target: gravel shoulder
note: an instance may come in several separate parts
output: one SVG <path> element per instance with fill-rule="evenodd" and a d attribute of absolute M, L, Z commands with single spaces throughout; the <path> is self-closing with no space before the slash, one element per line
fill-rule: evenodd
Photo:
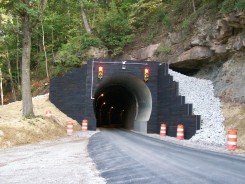
<path fill-rule="evenodd" d="M 238 147 L 238 149 L 233 151 L 229 151 L 227 150 L 225 145 L 217 145 L 209 144 L 205 142 L 194 142 L 190 140 L 179 140 L 174 137 L 165 136 L 161 136 L 158 134 L 147 134 L 139 132 L 133 131 L 131 131 L 137 134 L 138 134 L 150 137 L 152 138 L 179 145 L 196 149 L 205 150 L 214 152 L 223 153 L 245 157 L 245 151 L 242 146 L 242 148 Z"/>
<path fill-rule="evenodd" d="M 50 141 L 44 141 L 39 143 L 16 147 L 0 151 L 0 183 L 22 183 L 29 184 L 33 183 L 38 184 L 55 184 L 53 183 L 62 184 L 76 184 L 80 183 L 85 184 L 104 184 L 105 180 L 101 177 L 87 151 L 87 146 L 89 139 L 95 132 L 89 132 L 84 133 L 84 132 L 75 133 L 74 135 L 60 138 Z"/>

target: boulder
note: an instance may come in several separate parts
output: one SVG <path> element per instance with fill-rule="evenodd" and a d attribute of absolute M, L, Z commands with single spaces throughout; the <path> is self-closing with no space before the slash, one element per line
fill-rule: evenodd
<path fill-rule="evenodd" d="M 210 49 L 206 47 L 198 46 L 196 46 L 187 51 L 182 53 L 179 57 L 178 55 L 177 62 L 191 61 L 196 60 L 200 61 L 198 60 L 203 60 L 208 59 L 212 57 L 212 53 Z"/>
<path fill-rule="evenodd" d="M 245 35 L 238 35 L 235 40 L 235 43 L 233 45 L 233 49 L 236 50 L 240 50 L 244 47 L 245 39 Z"/>
<path fill-rule="evenodd" d="M 219 32 L 218 38 L 216 39 L 222 40 L 231 36 L 232 36 L 232 26 L 231 28 L 225 20 L 220 20 L 222 19 L 218 20 L 216 24 L 216 28 Z"/>
<path fill-rule="evenodd" d="M 232 12 L 234 13 L 230 13 L 224 14 L 223 20 L 226 21 L 229 26 L 236 28 L 244 28 L 245 24 L 245 12 Z"/>
<path fill-rule="evenodd" d="M 176 44 L 181 42 L 182 40 L 183 42 L 183 33 L 181 32 L 175 32 L 173 33 L 168 33 L 168 37 L 171 43 L 172 44 Z"/>
<path fill-rule="evenodd" d="M 195 36 L 191 38 L 191 45 L 194 46 L 203 46 L 204 44 L 203 40 L 201 39 L 199 38 L 201 37 L 197 37 Z"/>
<path fill-rule="evenodd" d="M 159 46 L 161 44 L 154 44 L 150 45 L 144 48 L 142 48 L 132 53 L 132 57 L 136 59 L 143 60 L 147 60 L 153 57 L 154 54 L 156 50 Z"/>
<path fill-rule="evenodd" d="M 87 54 L 89 57 L 98 58 L 106 58 L 108 55 L 108 50 L 104 48 L 102 48 L 90 47 L 90 48 L 87 53 Z"/>
<path fill-rule="evenodd" d="M 210 49 L 216 53 L 214 54 L 222 54 L 227 53 L 226 45 L 213 45 Z"/>

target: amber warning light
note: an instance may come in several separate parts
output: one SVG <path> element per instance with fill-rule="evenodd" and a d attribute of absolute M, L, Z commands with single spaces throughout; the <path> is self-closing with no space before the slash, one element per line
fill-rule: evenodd
<path fill-rule="evenodd" d="M 149 69 L 147 68 L 145 68 L 144 73 L 144 80 L 146 83 L 149 79 Z"/>
<path fill-rule="evenodd" d="M 99 66 L 98 71 L 98 78 L 101 79 L 103 78 L 103 67 L 101 66 Z"/>

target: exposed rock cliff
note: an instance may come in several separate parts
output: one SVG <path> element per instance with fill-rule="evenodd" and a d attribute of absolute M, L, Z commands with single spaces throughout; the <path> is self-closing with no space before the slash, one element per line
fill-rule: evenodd
<path fill-rule="evenodd" d="M 245 103 L 245 12 L 241 12 L 224 14 L 209 15 L 211 14 L 207 12 L 200 16 L 190 27 L 188 31 L 184 30 L 176 32 L 167 33 L 167 32 L 161 34 L 161 39 L 156 39 L 153 45 L 143 47 L 139 49 L 132 49 L 125 54 L 122 59 L 155 60 L 170 63 L 170 68 L 183 74 L 205 79 L 209 79 L 213 82 L 215 95 L 221 99 L 223 112 L 225 119 L 224 124 L 226 130 L 231 129 L 238 129 L 238 143 L 239 147 L 245 149 L 245 134 L 244 125 L 245 119 L 244 115 Z M 145 53 L 150 50 L 150 54 Z"/>
<path fill-rule="evenodd" d="M 155 60 L 169 63 L 171 69 L 187 75 L 193 75 L 197 77 L 211 80 L 214 82 L 215 90 L 215 94 L 224 101 L 239 102 L 245 103 L 244 90 L 245 92 L 245 74 L 244 70 L 245 64 L 245 12 L 236 12 L 238 13 L 220 14 L 212 16 L 207 13 L 199 17 L 195 23 L 190 27 L 189 32 L 185 30 L 174 32 L 164 34 L 161 40 L 157 40 L 158 44 L 151 45 L 138 49 L 133 49 L 121 58 L 124 59 Z"/>

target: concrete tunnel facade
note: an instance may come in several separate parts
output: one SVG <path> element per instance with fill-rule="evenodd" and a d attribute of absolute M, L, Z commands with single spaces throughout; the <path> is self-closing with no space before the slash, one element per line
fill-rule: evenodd
<path fill-rule="evenodd" d="M 152 108 L 152 98 L 150 90 L 144 82 L 138 78 L 132 75 L 128 74 L 121 74 L 108 78 L 101 83 L 97 88 L 95 94 L 94 104 L 94 111 L 96 118 L 97 123 L 97 127 L 105 126 L 114 127 L 118 127 L 122 128 L 140 130 L 146 132 L 147 130 L 147 123 L 150 119 Z"/>
<path fill-rule="evenodd" d="M 156 62 L 138 61 L 116 61 L 108 60 L 92 59 L 80 68 L 75 69 L 62 77 L 52 78 L 50 86 L 50 101 L 55 104 L 58 108 L 69 116 L 81 123 L 83 119 L 87 119 L 89 123 L 88 130 L 94 130 L 98 127 L 106 127 L 123 128 L 148 133 L 159 133 L 161 123 L 167 123 L 167 134 L 171 136 L 176 136 L 176 128 L 179 123 L 184 124 L 185 128 L 185 138 L 187 139 L 192 137 L 200 127 L 200 116 L 192 114 L 192 104 L 185 104 L 185 97 L 178 95 L 178 83 L 173 81 L 173 77 L 168 74 L 168 64 Z M 149 80 L 144 82 L 144 70 L 147 68 L 149 72 Z M 99 68 L 103 70 L 103 75 L 99 77 Z"/>

